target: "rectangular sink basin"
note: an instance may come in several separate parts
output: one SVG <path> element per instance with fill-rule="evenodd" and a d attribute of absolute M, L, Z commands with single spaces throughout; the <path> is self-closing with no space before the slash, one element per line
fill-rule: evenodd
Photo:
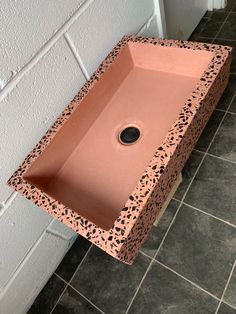
<path fill-rule="evenodd" d="M 111 255 L 126 263 L 131 264 L 153 223 L 156 219 L 168 194 L 223 92 L 228 82 L 231 51 L 231 47 L 187 42 L 144 38 L 130 36 L 122 39 L 68 106 L 35 148 L 9 180 L 8 184 L 39 206 Z"/>

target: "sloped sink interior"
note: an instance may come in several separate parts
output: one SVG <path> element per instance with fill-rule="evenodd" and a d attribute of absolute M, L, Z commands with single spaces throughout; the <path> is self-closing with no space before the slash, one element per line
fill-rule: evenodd
<path fill-rule="evenodd" d="M 207 51 L 166 47 L 130 42 L 122 50 L 118 57 L 95 84 L 40 156 L 31 166 L 24 175 L 24 179 L 77 213 L 105 230 L 110 229 L 117 218 L 157 148 L 163 141 L 166 135 L 212 58 L 214 53 Z M 120 138 L 121 132 L 127 128 L 135 128 L 139 136 L 130 143 L 123 143 Z M 133 132 L 125 135 L 129 137 L 135 136 Z"/>

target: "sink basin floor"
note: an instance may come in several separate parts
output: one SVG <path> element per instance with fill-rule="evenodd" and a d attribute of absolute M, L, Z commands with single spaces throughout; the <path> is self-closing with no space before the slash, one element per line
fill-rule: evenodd
<path fill-rule="evenodd" d="M 134 187 L 154 154 L 157 147 L 161 144 L 169 129 L 181 110 L 186 100 L 193 90 L 199 78 L 137 67 L 133 67 L 98 117 L 53 179 L 49 182 L 47 189 L 51 195 L 55 195 L 59 201 L 74 210 L 78 209 L 80 214 L 106 229 L 110 228 L 115 220 L 119 215 Z M 138 126 L 141 131 L 141 137 L 139 141 L 129 146 L 122 145 L 118 140 L 118 135 L 121 128 L 129 124 Z"/>

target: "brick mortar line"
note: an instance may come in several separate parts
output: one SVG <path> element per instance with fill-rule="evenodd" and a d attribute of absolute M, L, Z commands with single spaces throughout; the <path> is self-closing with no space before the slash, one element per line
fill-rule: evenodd
<path fill-rule="evenodd" d="M 41 241 L 43 237 L 46 233 L 47 229 L 54 221 L 54 219 L 52 219 L 48 225 L 44 228 L 37 239 L 27 251 L 24 256 L 20 263 L 17 266 L 17 267 L 14 272 L 10 278 L 2 288 L 2 289 L 0 296 L 8 287 L 8 286 L 12 284 L 16 277 L 19 273 L 30 258 L 34 252 L 38 245 Z"/>
<path fill-rule="evenodd" d="M 144 31 L 145 31 L 148 26 L 149 28 L 149 26 L 151 22 L 155 16 L 155 8 L 154 8 L 152 13 L 149 17 L 145 22 L 139 29 L 136 33 L 136 36 L 141 36 Z"/>
<path fill-rule="evenodd" d="M 83 61 L 76 48 L 73 41 L 67 32 L 66 34 L 65 32 L 64 37 L 65 39 L 67 44 L 73 55 L 78 64 L 85 79 L 87 82 L 90 78 L 90 76 Z"/>
<path fill-rule="evenodd" d="M 78 8 L 79 9 L 72 14 L 72 15 L 59 29 L 40 49 L 36 52 L 32 59 L 27 62 L 13 78 L 9 81 L 7 83 L 4 87 L 0 93 L 0 102 L 4 100 L 7 96 L 16 86 L 25 75 L 26 74 L 39 62 L 56 43 L 64 34 L 74 23 L 79 17 L 81 15 L 84 13 L 94 0 L 87 0 Z"/>
<path fill-rule="evenodd" d="M 0 203 L 0 218 L 11 205 L 14 201 L 16 198 L 18 194 L 19 193 L 15 191 L 13 192 L 12 192 L 8 198 L 7 199 L 7 200 Z"/>

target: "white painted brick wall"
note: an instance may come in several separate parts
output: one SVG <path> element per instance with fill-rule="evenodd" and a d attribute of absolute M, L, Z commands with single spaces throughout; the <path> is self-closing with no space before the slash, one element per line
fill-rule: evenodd
<path fill-rule="evenodd" d="M 13 274 L 30 249 L 36 242 L 42 233 L 48 226 L 52 219 L 47 213 L 41 210 L 36 206 L 21 196 L 17 196 L 9 208 L 7 208 L 0 218 L 0 230 L 1 234 L 0 239 L 0 292 L 6 284 L 9 279 Z"/>
<path fill-rule="evenodd" d="M 37 0 L 33 1 L 28 0 L 14 1 L 2 0 L 0 8 L 0 118 L 0 314 L 25 313 L 28 308 L 64 255 L 75 233 L 57 221 L 53 220 L 39 208 L 15 193 L 6 186 L 6 181 L 76 93 L 118 40 L 125 34 L 135 34 L 141 30 L 147 36 L 154 36 L 158 34 L 155 18 L 152 18 L 154 7 L 153 0 L 73 0 L 67 1 L 59 0 L 41 1 Z"/>
<path fill-rule="evenodd" d="M 0 61 L 1 59 L 0 74 L 1 80 L 4 84 L 30 60 L 37 52 L 50 38 L 73 14 L 81 5 L 86 0 L 71 0 L 67 1 L 61 0 L 54 0 L 46 1 L 38 0 L 10 1 L 4 0 L 1 1 L 0 14 L 0 36 L 1 40 L 0 49 Z"/>
<path fill-rule="evenodd" d="M 69 36 L 73 42 L 77 51 L 82 59 L 83 63 L 90 75 L 95 71 L 97 67 L 106 56 L 116 43 L 116 42 L 120 40 L 124 34 L 136 34 L 153 13 L 154 9 L 153 4 L 153 0 L 114 0 L 112 1 L 96 0 L 79 18 L 68 31 Z"/>
<path fill-rule="evenodd" d="M 68 242 L 61 239 L 49 233 L 45 232 L 39 240 L 36 247 L 32 249 L 26 259 L 23 261 L 18 270 L 11 279 L 11 280 L 5 289 L 0 295 L 0 314 L 21 314 L 26 313 L 35 298 L 49 278 L 51 274 L 55 269 L 60 261 L 63 257 L 68 247 Z"/>

